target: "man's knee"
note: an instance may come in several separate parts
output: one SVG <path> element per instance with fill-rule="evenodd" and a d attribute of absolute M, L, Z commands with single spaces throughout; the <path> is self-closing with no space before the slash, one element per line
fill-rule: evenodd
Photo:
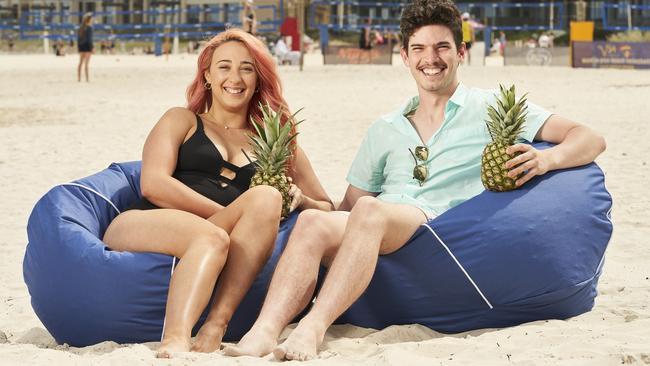
<path fill-rule="evenodd" d="M 358 211 L 370 213 L 374 212 L 378 210 L 382 209 L 383 204 L 380 200 L 375 197 L 369 196 L 365 196 L 358 199 L 354 206 L 352 211 Z"/>
<path fill-rule="evenodd" d="M 385 224 L 387 221 L 386 214 L 387 216 L 386 206 L 387 204 L 374 197 L 369 196 L 365 196 L 358 199 L 350 213 L 350 221 L 355 225 L 368 225 L 376 227 Z"/>
<path fill-rule="evenodd" d="M 327 231 L 327 226 L 326 213 L 315 209 L 309 209 L 301 212 L 299 215 L 294 229 L 294 233 L 301 235 L 312 236 L 310 237 L 326 235 Z"/>
<path fill-rule="evenodd" d="M 336 224 L 335 220 L 331 218 L 332 213 L 311 209 L 301 212 L 298 218 L 292 234 L 294 238 L 293 242 L 298 246 L 306 250 L 315 251 L 324 251 L 333 245 L 337 243 L 338 234 L 341 230 Z"/>

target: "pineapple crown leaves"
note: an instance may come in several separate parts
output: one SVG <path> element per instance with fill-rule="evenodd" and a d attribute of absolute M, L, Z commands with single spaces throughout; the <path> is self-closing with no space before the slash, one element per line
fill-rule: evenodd
<path fill-rule="evenodd" d="M 256 159 L 255 164 L 260 170 L 267 172 L 279 172 L 284 171 L 287 160 L 291 157 L 291 150 L 289 147 L 291 143 L 296 137 L 298 133 L 290 134 L 294 127 L 303 121 L 295 122 L 295 116 L 300 110 L 291 115 L 284 125 L 281 124 L 282 108 L 275 112 L 269 104 L 264 105 L 260 103 L 259 107 L 262 113 L 262 121 L 259 123 L 251 118 L 251 122 L 257 135 L 250 134 L 249 138 L 253 148 L 252 152 Z"/>
<path fill-rule="evenodd" d="M 500 142 L 507 145 L 512 145 L 523 131 L 527 113 L 526 94 L 520 98 L 518 102 L 516 101 L 514 84 L 507 90 L 503 85 L 499 85 L 500 89 L 500 95 L 496 100 L 496 108 L 490 104 L 487 111 L 489 119 L 486 122 L 489 133 L 494 142 Z"/>

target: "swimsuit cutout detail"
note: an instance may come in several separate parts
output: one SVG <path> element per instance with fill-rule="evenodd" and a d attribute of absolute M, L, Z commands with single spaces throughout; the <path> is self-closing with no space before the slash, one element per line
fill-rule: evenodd
<path fill-rule="evenodd" d="M 230 204 L 240 195 L 249 188 L 250 182 L 255 172 L 255 164 L 249 163 L 240 167 L 225 160 L 218 149 L 205 133 L 202 119 L 197 115 L 197 128 L 193 135 L 179 147 L 177 165 L 173 177 L 204 196 L 224 206 Z M 143 210 L 160 208 L 142 197 L 127 209 L 139 209 Z M 220 171 L 224 168 L 237 174 L 232 179 L 222 176 Z"/>

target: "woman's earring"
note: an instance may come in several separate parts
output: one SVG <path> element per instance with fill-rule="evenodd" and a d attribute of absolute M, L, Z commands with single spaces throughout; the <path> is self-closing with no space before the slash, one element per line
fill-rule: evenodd
<path fill-rule="evenodd" d="M 211 83 L 210 83 L 206 81 L 204 85 L 205 89 L 210 90 L 211 88 Z"/>

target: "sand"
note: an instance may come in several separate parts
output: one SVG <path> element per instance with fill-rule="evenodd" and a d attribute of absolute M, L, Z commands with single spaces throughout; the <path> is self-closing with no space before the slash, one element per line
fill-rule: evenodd
<path fill-rule="evenodd" d="M 523 91 L 528 91 L 530 100 L 564 116 L 588 124 L 605 136 L 609 147 L 597 160 L 606 173 L 608 186 L 614 198 L 614 229 L 594 311 L 565 321 L 541 321 L 504 329 L 490 329 L 445 336 L 418 325 L 390 327 L 380 331 L 349 326 L 335 326 L 329 331 L 319 359 L 309 363 L 326 365 L 335 364 L 424 364 L 611 365 L 625 363 L 650 364 L 650 253 L 648 249 L 650 200 L 647 187 L 650 180 L 650 154 L 646 107 L 650 96 L 650 75 L 649 71 L 519 67 L 482 67 L 475 57 L 475 66 L 460 69 L 461 80 L 469 85 L 493 88 L 499 83 L 515 83 Z M 269 359 L 229 358 L 219 354 L 184 354 L 173 360 L 155 360 L 153 351 L 158 343 L 123 345 L 107 342 L 83 349 L 57 345 L 33 312 L 22 276 L 22 263 L 26 242 L 26 221 L 35 202 L 52 186 L 92 174 L 114 162 L 138 160 L 146 134 L 167 108 L 184 105 L 184 90 L 193 75 L 196 55 L 173 56 L 168 60 L 146 56 L 94 56 L 91 62 L 91 83 L 76 83 L 76 56 L 0 55 L 0 259 L 0 365 L 63 365 L 105 365 L 266 364 Z M 378 115 L 391 111 L 416 90 L 407 70 L 399 62 L 391 66 L 321 66 L 319 55 L 310 55 L 303 73 L 293 66 L 280 69 L 287 97 L 292 108 L 305 107 L 299 140 L 331 197 L 341 199 L 345 189 L 344 176 L 367 127 Z"/>

